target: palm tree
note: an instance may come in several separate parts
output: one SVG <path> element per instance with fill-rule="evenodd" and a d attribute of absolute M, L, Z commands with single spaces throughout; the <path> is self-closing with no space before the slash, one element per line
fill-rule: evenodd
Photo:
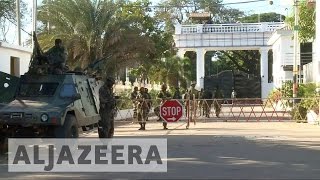
<path fill-rule="evenodd" d="M 51 1 L 47 0 L 40 8 L 39 19 L 44 25 L 40 29 L 40 33 L 39 42 L 45 50 L 52 46 L 54 39 L 60 38 L 64 41 L 68 51 L 68 57 L 69 65 L 76 67 L 85 67 L 89 64 L 98 60 L 103 60 L 104 64 L 108 71 L 114 71 L 118 68 L 130 64 L 134 64 L 147 54 L 152 54 L 154 45 L 150 40 L 148 36 L 144 36 L 140 29 L 136 26 L 144 16 L 143 13 L 147 13 L 142 8 L 134 9 L 134 6 L 128 6 L 128 2 L 123 0 L 116 2 L 112 0 L 57 0 Z M 124 14 L 123 7 L 131 8 L 132 14 Z M 135 2 L 140 4 L 141 6 L 146 5 L 142 2 Z"/>
<path fill-rule="evenodd" d="M 167 84 L 171 87 L 176 87 L 180 85 L 182 87 L 186 89 L 187 87 L 187 82 L 190 81 L 191 77 L 191 73 L 190 68 L 191 68 L 190 59 L 188 58 L 181 58 L 177 56 L 173 56 L 165 58 L 164 58 L 159 61 L 158 62 L 157 66 L 152 66 L 150 71 L 149 72 L 149 76 L 153 81 L 162 82 Z"/>

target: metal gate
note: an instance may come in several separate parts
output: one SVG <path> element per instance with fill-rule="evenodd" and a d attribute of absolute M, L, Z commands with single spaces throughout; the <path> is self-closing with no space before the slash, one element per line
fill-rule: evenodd
<path fill-rule="evenodd" d="M 242 98 L 240 99 L 203 99 L 187 100 L 183 99 L 179 100 L 184 106 L 184 115 L 181 121 L 188 121 L 192 122 L 201 121 L 214 121 L 237 122 L 281 122 L 286 121 L 307 122 L 307 120 L 311 120 L 319 124 L 319 104 L 320 98 L 304 98 L 296 99 L 290 98 L 272 99 L 250 98 Z M 137 121 L 135 117 L 134 103 L 128 99 L 119 99 L 117 105 L 117 111 L 116 120 L 128 120 L 133 122 Z M 152 121 L 160 119 L 156 116 L 155 111 L 160 105 L 160 100 L 154 99 L 150 100 L 144 100 L 150 102 L 151 106 L 148 113 L 148 120 Z"/>

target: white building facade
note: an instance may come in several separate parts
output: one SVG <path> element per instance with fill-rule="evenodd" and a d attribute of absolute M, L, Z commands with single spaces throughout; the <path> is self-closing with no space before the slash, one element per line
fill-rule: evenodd
<path fill-rule="evenodd" d="M 9 74 L 19 77 L 28 71 L 29 64 L 31 57 L 32 53 L 32 49 L 20 46 L 9 44 L 4 42 L 0 42 L 0 71 Z"/>
<path fill-rule="evenodd" d="M 209 51 L 230 50 L 259 50 L 261 55 L 260 59 L 261 91 L 261 97 L 266 98 L 271 90 L 274 88 L 273 83 L 270 83 L 268 79 L 268 52 L 272 47 L 267 42 L 275 31 L 284 27 L 284 23 L 266 22 L 262 23 L 245 23 L 223 24 L 206 24 L 184 25 L 176 25 L 174 38 L 176 47 L 178 50 L 178 56 L 184 56 L 186 51 L 195 51 L 197 55 L 197 75 L 196 79 L 198 88 L 203 88 L 203 84 L 202 80 L 205 75 L 205 64 L 204 59 L 205 53 Z"/>
<path fill-rule="evenodd" d="M 293 66 L 293 38 L 292 40 L 293 35 L 293 31 L 286 27 L 285 28 L 278 30 L 275 32 L 273 34 L 270 38 L 268 42 L 269 45 L 272 46 L 273 56 L 272 72 L 274 87 L 276 88 L 280 88 L 285 81 L 292 81 L 293 79 L 293 72 L 292 74 Z"/>

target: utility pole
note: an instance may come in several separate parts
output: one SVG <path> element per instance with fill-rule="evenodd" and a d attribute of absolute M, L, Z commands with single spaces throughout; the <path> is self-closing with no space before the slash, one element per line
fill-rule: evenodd
<path fill-rule="evenodd" d="M 20 47 L 21 45 L 21 24 L 20 9 L 20 0 L 16 0 L 16 12 L 17 28 L 17 42 Z"/>
<path fill-rule="evenodd" d="M 295 17 L 294 28 L 294 55 L 293 72 L 293 98 L 297 98 L 298 90 L 298 80 L 297 82 L 298 74 L 298 62 L 299 48 L 298 50 L 299 44 L 299 39 L 298 35 L 299 29 L 299 2 L 298 0 L 294 0 L 294 13 Z"/>
<path fill-rule="evenodd" d="M 36 26 L 37 22 L 36 24 L 37 18 L 37 0 L 33 0 L 32 16 L 32 34 L 33 35 L 33 32 L 36 32 Z M 32 42 L 32 47 L 34 47 L 34 42 L 33 40 Z M 32 36 L 32 41 L 33 39 L 33 37 L 34 36 Z"/>

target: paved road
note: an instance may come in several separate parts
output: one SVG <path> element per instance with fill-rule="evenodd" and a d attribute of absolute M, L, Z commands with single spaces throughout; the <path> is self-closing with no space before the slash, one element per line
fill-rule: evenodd
<path fill-rule="evenodd" d="M 168 138 L 168 173 L 7 173 L 7 167 L 5 164 L 0 167 L 1 178 L 23 179 L 30 178 L 45 179 L 68 178 L 81 179 L 79 178 L 98 179 L 161 179 L 170 178 L 189 179 L 214 178 L 225 179 L 229 178 L 238 179 L 247 179 L 268 178 L 277 179 L 281 178 L 290 179 L 308 179 L 312 178 L 317 179 L 320 177 L 320 126 L 315 126 L 307 124 L 299 124 L 287 122 L 278 122 L 274 123 L 268 122 L 253 123 L 211 122 L 192 124 L 189 130 L 185 129 L 185 123 L 169 124 L 169 130 L 161 130 L 161 124 L 154 122 L 147 124 L 147 131 L 137 131 L 139 124 L 123 124 L 117 127 L 116 132 L 116 137 L 164 137 Z M 96 137 L 96 131 L 81 135 L 87 137 Z"/>

